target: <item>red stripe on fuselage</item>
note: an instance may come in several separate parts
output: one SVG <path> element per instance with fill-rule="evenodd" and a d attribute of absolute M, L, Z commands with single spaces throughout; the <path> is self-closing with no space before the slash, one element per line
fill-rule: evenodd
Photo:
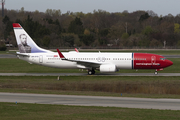
<path fill-rule="evenodd" d="M 134 65 L 134 69 L 160 69 L 166 67 L 165 62 L 159 58 L 165 58 L 162 56 L 154 54 L 142 53 L 134 53 L 134 59 L 133 57 Z"/>

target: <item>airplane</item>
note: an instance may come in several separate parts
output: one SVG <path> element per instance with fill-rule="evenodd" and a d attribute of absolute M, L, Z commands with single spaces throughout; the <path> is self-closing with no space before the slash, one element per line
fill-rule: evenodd
<path fill-rule="evenodd" d="M 60 52 L 58 48 L 56 53 L 55 52 L 41 48 L 37 45 L 22 27 L 21 25 L 17 23 L 13 23 L 13 26 L 16 39 L 19 50 L 20 51 L 16 53 L 18 58 L 26 61 L 30 63 L 41 65 L 49 67 L 59 68 L 70 69 L 84 69 L 88 70 L 88 74 L 90 75 L 95 74 L 95 70 L 97 70 L 101 72 L 102 73 L 108 73 L 115 72 L 121 69 L 153 69 L 155 70 L 154 74 L 158 75 L 158 71 L 162 70 L 167 67 L 173 65 L 173 62 L 160 55 L 155 54 L 143 53 L 127 53 L 123 52 L 117 53 L 110 52 L 112 53 L 107 53 L 97 52 L 99 53 L 91 52 L 79 52 L 76 48 L 75 51 L 65 52 Z"/>

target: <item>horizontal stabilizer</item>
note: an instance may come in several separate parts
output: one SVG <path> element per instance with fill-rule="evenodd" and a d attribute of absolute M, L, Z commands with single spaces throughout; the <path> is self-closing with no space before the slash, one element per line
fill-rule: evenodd
<path fill-rule="evenodd" d="M 30 57 L 30 55 L 26 53 L 22 53 L 18 52 L 16 53 L 18 56 L 29 57 Z"/>

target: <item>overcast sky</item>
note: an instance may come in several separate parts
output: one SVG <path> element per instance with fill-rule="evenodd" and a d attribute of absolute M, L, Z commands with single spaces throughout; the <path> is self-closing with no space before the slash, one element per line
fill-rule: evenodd
<path fill-rule="evenodd" d="M 84 13 L 93 12 L 93 10 L 97 10 L 99 9 L 104 10 L 110 12 L 123 12 L 124 10 L 128 10 L 126 11 L 131 12 L 139 10 L 143 10 L 148 11 L 146 10 L 151 10 L 158 14 L 159 16 L 161 15 L 165 16 L 166 15 L 171 14 L 175 16 L 178 14 L 180 14 L 180 0 L 6 0 L 5 7 L 5 8 L 9 10 L 13 9 L 16 10 L 20 10 L 23 6 L 25 9 L 25 11 L 33 11 L 37 10 L 41 12 L 45 12 L 47 8 L 48 9 L 60 9 L 62 13 L 66 13 L 67 11 L 76 12 L 82 12 Z"/>

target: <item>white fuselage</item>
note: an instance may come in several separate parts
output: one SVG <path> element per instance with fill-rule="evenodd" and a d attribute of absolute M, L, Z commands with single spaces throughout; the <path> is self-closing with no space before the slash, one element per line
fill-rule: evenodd
<path fill-rule="evenodd" d="M 81 53 L 75 52 L 63 52 L 65 53 L 61 53 L 66 57 L 66 59 L 78 61 L 85 61 L 94 63 L 105 64 L 112 64 L 116 65 L 116 68 L 119 69 L 133 69 L 133 57 L 132 53 L 90 53 L 86 52 Z M 50 67 L 61 68 L 65 68 L 69 69 L 69 68 L 73 69 L 80 68 L 85 69 L 89 68 L 87 66 L 79 65 L 78 63 L 69 61 L 62 60 L 59 56 L 58 53 L 54 52 L 51 53 L 29 53 L 29 57 L 25 57 L 19 56 L 20 59 L 27 61 L 31 63 L 37 64 Z"/>

